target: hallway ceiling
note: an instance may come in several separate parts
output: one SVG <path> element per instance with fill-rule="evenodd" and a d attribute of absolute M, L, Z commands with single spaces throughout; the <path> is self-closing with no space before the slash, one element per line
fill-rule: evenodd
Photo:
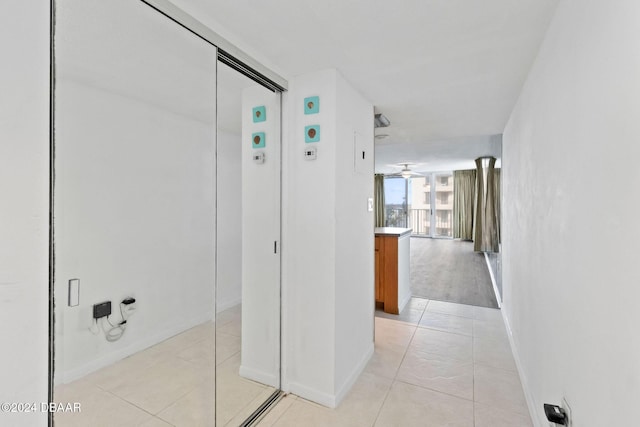
<path fill-rule="evenodd" d="M 390 136 L 376 141 L 376 147 L 396 146 L 385 150 L 398 155 L 385 158 L 385 162 L 398 163 L 407 160 L 412 144 L 438 146 L 442 157 L 448 141 L 458 141 L 462 137 L 486 136 L 502 133 L 559 0 L 407 0 L 400 2 L 373 0 L 279 0 L 267 1 L 245 0 L 172 0 L 176 4 L 261 62 L 286 78 L 325 68 L 337 68 L 349 82 L 391 120 L 391 127 L 376 130 Z"/>

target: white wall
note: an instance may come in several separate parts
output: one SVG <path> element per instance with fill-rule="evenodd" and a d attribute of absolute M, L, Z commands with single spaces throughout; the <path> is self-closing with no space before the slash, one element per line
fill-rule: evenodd
<path fill-rule="evenodd" d="M 373 195 L 373 158 L 369 158 L 362 174 L 354 172 L 354 132 L 361 134 L 364 147 L 373 149 L 373 107 L 354 91 L 335 70 L 326 70 L 300 76 L 291 81 L 286 121 L 287 130 L 284 179 L 285 232 L 283 236 L 283 287 L 285 308 L 283 330 L 286 368 L 284 388 L 294 393 L 327 406 L 336 406 L 348 390 L 373 350 L 373 216 L 367 209 L 367 198 Z M 303 98 L 316 95 L 320 97 L 320 113 L 313 115 L 303 115 Z M 304 143 L 304 126 L 318 123 L 321 127 L 320 143 Z M 317 160 L 310 161 L 303 158 L 304 149 L 311 146 L 317 147 Z"/>
<path fill-rule="evenodd" d="M 522 375 L 536 426 L 545 426 L 542 404 L 546 402 L 559 403 L 564 395 L 571 406 L 575 426 L 635 426 L 640 418 L 640 309 L 640 265 L 638 259 L 640 236 L 637 208 L 640 204 L 640 174 L 637 164 L 640 153 L 640 3 L 634 0 L 566 0 L 560 3 L 555 17 L 504 133 L 503 152 L 503 260 L 504 312 L 510 325 Z"/>
<path fill-rule="evenodd" d="M 330 400 L 333 394 L 335 306 L 334 284 L 335 272 L 335 201 L 332 193 L 335 187 L 335 159 L 336 73 L 332 69 L 298 77 L 290 82 L 290 90 L 288 94 L 287 113 L 290 120 L 286 129 L 289 133 L 285 145 L 286 155 L 283 166 L 286 174 L 283 184 L 283 203 L 285 214 L 283 232 L 283 290 L 285 298 L 283 328 L 285 343 L 283 347 L 286 360 L 286 384 L 292 392 L 313 400 Z M 320 115 L 309 116 L 308 120 L 321 125 L 321 141 L 317 145 L 317 160 L 307 161 L 302 158 L 305 146 L 304 137 L 304 128 L 307 124 L 302 110 L 304 97 L 320 96 Z"/>
<path fill-rule="evenodd" d="M 3 3 L 0 18 L 0 50 L 3 56 L 0 72 L 0 190 L 0 333 L 3 342 L 0 357 L 0 402 L 47 402 L 48 314 L 48 220 L 49 105 L 49 1 L 36 1 L 8 0 Z M 16 414 L 1 412 L 0 425 L 25 426 L 46 425 L 46 414 L 36 413 Z"/>
<path fill-rule="evenodd" d="M 56 158 L 55 221 L 56 241 L 56 365 L 56 380 L 69 381 L 201 323 L 213 319 L 215 272 L 215 84 L 216 52 L 214 48 L 143 4 L 121 0 L 117 3 L 66 2 L 57 11 Z M 127 296 L 136 297 L 138 309 L 128 322 L 125 335 L 117 342 L 107 342 L 102 332 L 92 335 L 92 304 L 112 300 L 113 322 L 120 319 L 119 302 Z M 80 306 L 66 308 L 68 279 L 80 278 Z M 105 58 L 105 52 L 119 52 Z"/>
<path fill-rule="evenodd" d="M 212 318 L 214 311 L 214 205 L 213 146 L 215 139 L 214 128 L 131 99 L 61 79 L 57 83 L 56 172 L 56 326 L 57 332 L 56 379 L 67 382 Z M 88 329 L 92 324 L 92 305 L 107 300 L 112 301 L 113 319 L 120 319 L 119 302 L 127 296 L 136 297 L 138 309 L 129 321 L 126 332 L 121 340 L 109 344 L 102 334 L 94 335 Z M 80 278 L 80 306 L 66 308 L 68 280 L 72 278 Z M 103 125 L 105 120 L 118 125 L 107 129 Z"/>
<path fill-rule="evenodd" d="M 336 135 L 335 180 L 332 194 L 335 198 L 335 284 L 335 336 L 336 343 L 334 387 L 337 402 L 342 401 L 373 352 L 373 319 L 375 306 L 374 283 L 374 214 L 368 211 L 368 198 L 373 198 L 374 172 L 374 160 L 373 107 L 364 97 L 354 90 L 342 76 L 336 72 Z M 302 101 L 293 108 L 301 109 Z M 327 144 L 333 141 L 324 139 Z M 362 151 L 366 154 L 363 160 Z"/>
<path fill-rule="evenodd" d="M 218 130 L 217 136 L 217 173 L 218 177 L 217 202 L 219 208 L 217 212 L 217 257 L 217 277 L 216 300 L 217 310 L 221 311 L 241 303 L 242 267 L 242 202 L 241 198 L 242 190 L 241 161 L 241 142 L 240 135 Z"/>

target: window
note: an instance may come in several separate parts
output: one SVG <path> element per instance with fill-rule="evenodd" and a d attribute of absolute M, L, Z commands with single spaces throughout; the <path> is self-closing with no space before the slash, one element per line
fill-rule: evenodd
<path fill-rule="evenodd" d="M 390 227 L 407 227 L 407 180 L 400 177 L 385 177 L 384 182 L 385 204 L 385 226 Z"/>

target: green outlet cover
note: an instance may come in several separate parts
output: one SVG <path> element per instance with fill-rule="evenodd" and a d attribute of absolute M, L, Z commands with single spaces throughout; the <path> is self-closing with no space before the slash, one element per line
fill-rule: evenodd
<path fill-rule="evenodd" d="M 320 141 L 320 125 L 311 125 L 305 127 L 305 142 L 307 143 L 318 142 Z"/>
<path fill-rule="evenodd" d="M 255 107 L 252 109 L 253 115 L 252 115 L 254 123 L 267 121 L 266 120 L 266 111 L 265 106 L 257 106 L 259 107 Z"/>
<path fill-rule="evenodd" d="M 306 115 L 311 114 L 315 114 L 319 113 L 319 97 L 317 96 L 311 96 L 313 97 L 308 97 L 304 99 L 304 114 Z"/>
<path fill-rule="evenodd" d="M 252 136 L 252 147 L 255 148 L 264 148 L 265 146 L 265 133 L 263 132 L 259 132 L 257 133 L 253 133 Z"/>

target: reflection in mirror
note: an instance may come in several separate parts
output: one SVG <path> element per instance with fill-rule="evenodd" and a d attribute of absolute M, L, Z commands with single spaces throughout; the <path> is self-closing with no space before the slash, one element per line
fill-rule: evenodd
<path fill-rule="evenodd" d="M 218 426 L 239 426 L 280 388 L 280 288 L 279 251 L 273 251 L 279 240 L 280 220 L 280 104 L 279 95 L 269 91 L 226 65 L 218 63 L 218 102 L 217 199 L 218 212 L 217 227 L 217 294 L 216 341 L 217 347 L 216 410 Z"/>
<path fill-rule="evenodd" d="M 215 418 L 214 308 L 215 304 L 215 94 L 216 49 L 139 1 L 60 0 L 56 2 L 55 172 L 55 337 L 54 401 L 81 403 L 81 413 L 55 413 L 55 426 L 212 425 Z"/>

